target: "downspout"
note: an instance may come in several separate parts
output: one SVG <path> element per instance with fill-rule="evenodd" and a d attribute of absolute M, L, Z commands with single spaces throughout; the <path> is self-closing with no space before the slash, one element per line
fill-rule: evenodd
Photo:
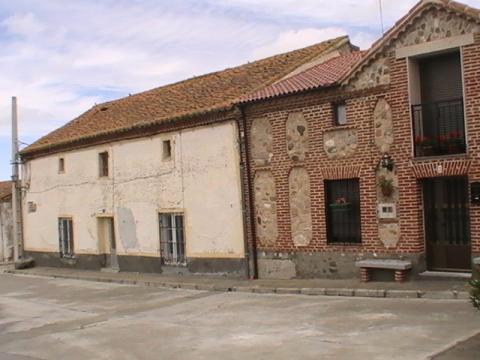
<path fill-rule="evenodd" d="M 253 206 L 252 189 L 250 167 L 250 162 L 247 129 L 247 123 L 244 109 L 239 105 L 235 105 L 235 117 L 239 134 L 240 170 L 241 183 L 242 205 L 243 220 L 246 272 L 247 279 L 254 279 L 258 278 L 255 228 L 253 218 Z M 249 241 L 249 233 L 251 236 L 251 241 Z"/>

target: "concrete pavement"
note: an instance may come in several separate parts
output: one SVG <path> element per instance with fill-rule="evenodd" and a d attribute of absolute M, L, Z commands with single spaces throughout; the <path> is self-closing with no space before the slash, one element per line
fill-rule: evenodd
<path fill-rule="evenodd" d="M 2 274 L 0 278 L 0 359 L 16 360 L 37 359 L 188 359 L 390 359 L 424 359 L 480 331 L 480 316 L 467 301 L 423 299 L 377 299 L 261 294 L 237 292 L 222 292 L 146 287 L 76 280 Z"/>

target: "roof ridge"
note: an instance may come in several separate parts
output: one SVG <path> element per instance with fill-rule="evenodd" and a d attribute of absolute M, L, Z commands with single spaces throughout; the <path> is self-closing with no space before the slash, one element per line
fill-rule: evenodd
<path fill-rule="evenodd" d="M 74 143 L 83 141 L 84 146 L 88 146 L 90 139 L 113 134 L 146 127 L 161 123 L 174 121 L 178 119 L 227 110 L 231 108 L 240 97 L 269 85 L 273 82 L 289 73 L 303 64 L 350 42 L 348 36 L 341 36 L 305 47 L 278 54 L 236 66 L 178 81 L 121 98 L 97 104 L 65 124 L 42 137 L 20 152 L 23 156 L 54 151 L 59 151 Z"/>
<path fill-rule="evenodd" d="M 271 84 L 240 98 L 236 103 L 245 103 L 274 98 L 274 97 L 288 95 L 323 87 L 331 86 L 338 83 L 338 79 L 349 70 L 348 68 L 359 61 L 366 52 L 363 50 L 355 50 L 346 54 L 339 54 L 323 62 L 303 70 L 292 76 Z"/>
<path fill-rule="evenodd" d="M 160 86 L 156 87 L 126 96 L 116 99 L 111 100 L 94 105 L 91 109 L 107 105 L 119 101 L 148 93 L 153 91 L 176 86 L 195 80 L 210 76 L 212 76 L 242 67 L 252 65 L 252 66 L 261 62 L 265 62 L 272 59 L 293 54 L 302 51 L 306 51 L 322 45 L 331 42 L 330 47 L 322 51 L 322 54 L 338 42 L 349 39 L 349 35 L 343 35 L 304 47 L 273 55 L 263 58 L 233 66 L 203 74 L 197 75 Z M 308 61 L 318 56 L 318 54 L 314 54 Z"/>
<path fill-rule="evenodd" d="M 480 10 L 453 0 L 419 0 L 413 8 L 398 20 L 395 23 L 385 34 L 375 41 L 367 51 L 366 56 L 347 73 L 345 75 L 339 82 L 344 82 L 351 76 L 364 66 L 378 50 L 380 50 L 396 33 L 401 31 L 401 27 L 405 25 L 420 14 L 434 6 L 439 7 L 439 6 L 451 11 L 460 12 L 475 19 L 476 14 L 476 21 L 480 23 Z"/>

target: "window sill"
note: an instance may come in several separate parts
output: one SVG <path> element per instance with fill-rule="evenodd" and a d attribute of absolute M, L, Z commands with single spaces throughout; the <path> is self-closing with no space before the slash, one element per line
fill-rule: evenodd
<path fill-rule="evenodd" d="M 412 161 L 417 162 L 427 161 L 438 160 L 459 159 L 468 159 L 469 157 L 467 153 L 460 153 L 458 154 L 439 155 L 429 156 L 424 156 L 414 157 L 413 156 Z"/>

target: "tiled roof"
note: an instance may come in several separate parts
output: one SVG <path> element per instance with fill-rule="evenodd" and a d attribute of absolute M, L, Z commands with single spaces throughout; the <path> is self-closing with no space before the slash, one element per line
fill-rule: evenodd
<path fill-rule="evenodd" d="M 359 61 L 366 52 L 356 51 L 346 55 L 340 55 L 305 70 L 293 76 L 281 80 L 256 92 L 242 98 L 240 102 L 248 102 L 266 99 L 278 96 L 297 93 L 303 91 L 326 87 L 333 85 Z"/>
<path fill-rule="evenodd" d="M 0 182 L 0 202 L 10 197 L 12 193 L 12 183 L 9 181 L 2 181 L 4 182 Z"/>
<path fill-rule="evenodd" d="M 239 98 L 271 84 L 285 76 L 304 64 L 349 43 L 348 37 L 344 36 L 311 46 L 228 69 L 193 78 L 95 106 L 64 126 L 56 130 L 37 141 L 22 151 L 22 155 L 31 155 L 38 151 L 42 151 L 67 144 L 89 141 L 97 137 L 165 122 L 178 118 L 192 116 L 230 108 Z"/>

